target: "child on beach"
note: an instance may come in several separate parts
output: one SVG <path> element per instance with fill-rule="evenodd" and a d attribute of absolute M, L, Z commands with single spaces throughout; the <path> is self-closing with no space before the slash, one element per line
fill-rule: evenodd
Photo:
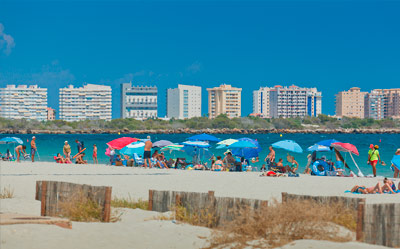
<path fill-rule="evenodd" d="M 97 153 L 97 147 L 95 143 L 93 146 L 93 160 L 94 164 L 98 164 Z"/>

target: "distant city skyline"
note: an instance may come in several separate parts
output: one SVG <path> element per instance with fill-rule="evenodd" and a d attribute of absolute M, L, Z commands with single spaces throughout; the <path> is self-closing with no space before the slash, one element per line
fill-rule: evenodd
<path fill-rule="evenodd" d="M 335 93 L 357 87 L 367 92 L 379 88 L 395 88 L 400 86 L 400 46 L 400 33 L 396 31 L 400 22 L 400 2 L 396 1 L 239 1 L 161 1 L 155 2 L 127 1 L 71 1 L 5 1 L 1 2 L 0 15 L 0 88 L 10 84 L 36 84 L 49 89 L 48 96 L 49 106 L 58 110 L 58 89 L 69 85 L 82 86 L 84 82 L 111 86 L 113 94 L 112 112 L 113 118 L 120 117 L 120 84 L 131 82 L 135 85 L 155 85 L 158 89 L 158 116 L 166 116 L 166 89 L 175 87 L 179 84 L 202 86 L 202 114 L 208 113 L 206 88 L 218 86 L 225 83 L 242 89 L 242 117 L 252 113 L 252 92 L 260 87 L 279 85 L 296 85 L 300 87 L 315 87 L 322 92 L 322 113 L 335 115 Z"/>

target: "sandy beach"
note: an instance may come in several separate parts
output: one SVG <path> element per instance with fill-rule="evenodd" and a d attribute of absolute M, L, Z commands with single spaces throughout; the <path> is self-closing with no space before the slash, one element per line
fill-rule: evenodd
<path fill-rule="evenodd" d="M 367 203 L 400 203 L 400 195 L 383 194 L 365 195 L 350 194 L 345 192 L 355 185 L 363 185 L 370 186 L 375 185 L 380 178 L 318 177 L 303 175 L 296 178 L 287 177 L 277 178 L 260 177 L 260 172 L 248 172 L 244 173 L 197 171 L 167 170 L 120 167 L 113 167 L 102 165 L 64 165 L 40 162 L 34 163 L 18 163 L 1 162 L 0 169 L 0 181 L 1 187 L 10 186 L 14 191 L 14 199 L 1 199 L 0 212 L 9 212 L 33 215 L 40 215 L 40 202 L 35 200 L 35 185 L 37 180 L 52 180 L 112 187 L 112 195 L 116 197 L 128 197 L 148 199 L 148 189 L 202 192 L 214 190 L 216 196 L 242 197 L 269 200 L 275 198 L 280 201 L 281 191 L 296 194 L 319 195 L 329 195 L 367 198 Z M 13 225 L 1 226 L 1 248 L 143 248 L 200 248 L 207 245 L 207 238 L 212 230 L 206 228 L 176 223 L 172 221 L 163 221 L 152 219 L 160 213 L 134 209 L 119 209 L 122 213 L 121 221 L 114 223 L 85 223 L 73 222 L 73 229 L 70 230 L 48 225 Z M 355 242 L 343 243 L 337 243 L 322 241 L 296 241 L 291 245 L 287 245 L 283 248 L 318 248 L 322 245 L 326 248 L 385 248 Z"/>

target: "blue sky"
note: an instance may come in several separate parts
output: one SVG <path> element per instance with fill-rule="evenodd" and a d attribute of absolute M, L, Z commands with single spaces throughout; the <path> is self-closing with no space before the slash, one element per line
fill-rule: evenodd
<path fill-rule="evenodd" d="M 203 86 L 203 113 L 207 113 L 207 93 L 205 88 L 225 83 L 242 88 L 242 116 L 252 112 L 252 91 L 262 86 L 285 85 L 295 84 L 300 86 L 317 87 L 323 92 L 323 113 L 334 114 L 334 93 L 357 85 L 364 90 L 400 87 L 400 1 L 293 1 L 127 1 L 36 1 L 2 0 L 0 6 L 0 87 L 9 84 L 36 84 L 49 88 L 49 105 L 58 109 L 58 88 L 71 84 L 79 86 L 85 82 L 111 85 L 113 89 L 113 118 L 120 117 L 119 105 L 120 83 L 130 81 L 139 85 L 157 85 L 159 89 L 159 115 L 165 115 L 166 89 L 180 84 L 194 84 Z"/>

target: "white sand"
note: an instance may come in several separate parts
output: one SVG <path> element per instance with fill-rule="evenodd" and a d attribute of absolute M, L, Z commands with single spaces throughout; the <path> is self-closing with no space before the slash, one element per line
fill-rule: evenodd
<path fill-rule="evenodd" d="M 379 179 L 363 178 L 315 177 L 302 175 L 297 178 L 279 178 L 259 177 L 259 173 L 239 173 L 168 170 L 116 167 L 100 165 L 63 165 L 52 163 L 16 163 L 0 162 L 0 187 L 9 186 L 14 189 L 15 197 L 11 199 L 2 199 L 0 203 L 0 212 L 12 212 L 36 215 L 40 215 L 40 201 L 34 201 L 36 180 L 53 180 L 103 186 L 112 186 L 113 196 L 125 197 L 129 195 L 134 198 L 148 199 L 148 189 L 204 192 L 214 190 L 216 196 L 227 196 L 269 200 L 276 197 L 279 201 L 282 192 L 313 195 L 335 195 L 367 198 L 367 203 L 400 202 L 400 195 L 359 195 L 343 193 L 355 185 L 373 186 Z M 206 240 L 201 238 L 208 237 L 210 233 L 209 229 L 182 224 L 176 224 L 171 221 L 148 220 L 157 213 L 147 211 L 125 209 L 120 222 L 107 224 L 95 223 L 83 223 L 73 222 L 73 229 L 69 230 L 47 225 L 11 225 L 1 227 L 1 248 L 155 248 L 199 248 L 205 245 Z M 355 243 L 332 243 L 317 241 L 297 241 L 294 246 L 289 246 L 284 248 L 318 248 L 322 246 L 328 248 L 364 248 L 365 244 Z M 381 248 L 375 246 L 367 248 Z"/>

